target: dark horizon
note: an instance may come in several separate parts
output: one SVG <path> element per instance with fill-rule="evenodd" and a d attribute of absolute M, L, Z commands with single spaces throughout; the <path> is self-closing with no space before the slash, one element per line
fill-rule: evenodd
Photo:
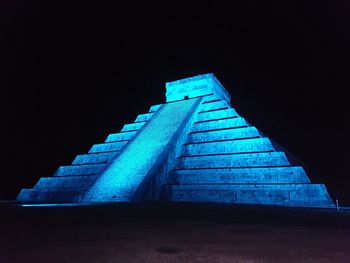
<path fill-rule="evenodd" d="M 64 1 L 56 4 L 37 1 L 33 3 L 2 3 L 0 19 L 5 28 L 1 32 L 1 84 L 3 88 L 2 118 L 5 123 L 2 130 L 3 146 L 1 162 L 3 168 L 1 177 L 0 200 L 14 199 L 21 188 L 32 187 L 40 177 L 52 175 L 60 165 L 69 164 L 77 154 L 85 153 L 93 144 L 102 142 L 109 133 L 117 132 L 126 123 L 132 122 L 138 114 L 145 113 L 151 105 L 165 103 L 165 82 L 210 72 L 214 73 L 231 95 L 233 108 L 262 132 L 297 156 L 313 173 L 316 179 L 324 183 L 334 199 L 339 199 L 340 205 L 350 205 L 350 181 L 347 166 L 350 144 L 346 137 L 350 132 L 348 102 L 350 98 L 349 79 L 350 38 L 348 30 L 350 24 L 349 5 L 346 1 L 319 1 L 315 3 L 308 1 L 290 3 L 269 1 L 262 3 L 258 1 L 217 4 L 206 2 L 191 6 L 182 1 L 170 4 L 154 5 L 147 3 L 118 4 L 106 1 L 74 3 Z"/>

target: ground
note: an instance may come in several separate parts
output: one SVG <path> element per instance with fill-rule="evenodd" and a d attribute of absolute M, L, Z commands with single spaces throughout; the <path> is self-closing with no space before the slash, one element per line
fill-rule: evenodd
<path fill-rule="evenodd" d="M 125 205 L 115 205 L 76 207 L 34 207 L 0 206 L 1 221 L 0 232 L 0 263 L 34 262 L 38 263 L 43 262 L 82 262 L 86 263 L 109 262 L 249 262 L 350 262 L 350 213 L 339 213 L 329 210 L 290 209 L 239 206 L 235 207 L 227 206 L 164 204 L 139 204 Z"/>

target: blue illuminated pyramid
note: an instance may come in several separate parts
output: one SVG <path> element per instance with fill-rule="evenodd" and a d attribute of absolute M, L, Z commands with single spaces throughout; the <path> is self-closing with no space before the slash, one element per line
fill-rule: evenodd
<path fill-rule="evenodd" d="M 128 202 L 151 201 L 226 203 L 311 207 L 333 207 L 334 203 L 323 184 L 311 183 L 303 167 L 290 159 L 288 154 L 238 114 L 230 105 L 230 95 L 212 73 L 166 83 L 166 103 L 152 106 L 148 113 L 138 115 L 134 123 L 124 125 L 120 132 L 109 135 L 103 143 L 93 145 L 87 154 L 78 155 L 69 166 L 60 166 L 53 176 L 41 178 L 32 189 L 22 189 L 17 197 L 17 201 L 27 203 L 69 203 Z"/>

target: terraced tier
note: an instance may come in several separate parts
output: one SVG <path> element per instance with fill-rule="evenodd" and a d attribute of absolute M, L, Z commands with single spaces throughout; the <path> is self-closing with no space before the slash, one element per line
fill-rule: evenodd
<path fill-rule="evenodd" d="M 173 170 L 172 172 L 177 184 L 212 184 L 216 183 L 225 184 L 234 184 L 258 183 L 262 184 L 275 183 L 308 183 L 310 182 L 304 170 L 301 166 L 286 166 L 284 167 L 268 167 L 234 168 L 230 167 L 226 168 L 206 169 L 181 169 Z"/>
<path fill-rule="evenodd" d="M 260 204 L 269 205 L 292 206 L 315 207 L 332 207 L 335 205 L 329 196 L 323 184 L 245 184 L 237 185 L 229 184 L 201 185 L 193 184 L 191 185 L 174 185 L 169 187 L 169 196 L 171 201 L 182 202 L 211 202 L 245 204 Z"/>

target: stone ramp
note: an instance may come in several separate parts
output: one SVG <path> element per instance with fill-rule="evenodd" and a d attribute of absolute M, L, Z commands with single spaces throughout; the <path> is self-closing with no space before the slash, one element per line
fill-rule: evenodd
<path fill-rule="evenodd" d="M 177 134 L 182 130 L 188 119 L 192 116 L 193 112 L 201 99 L 192 99 L 165 104 L 135 138 L 113 162 L 83 197 L 85 202 L 108 202 L 133 201 L 136 199 L 135 195 L 144 182 L 149 177 L 153 175 L 166 159 L 168 153 L 175 142 Z"/>

